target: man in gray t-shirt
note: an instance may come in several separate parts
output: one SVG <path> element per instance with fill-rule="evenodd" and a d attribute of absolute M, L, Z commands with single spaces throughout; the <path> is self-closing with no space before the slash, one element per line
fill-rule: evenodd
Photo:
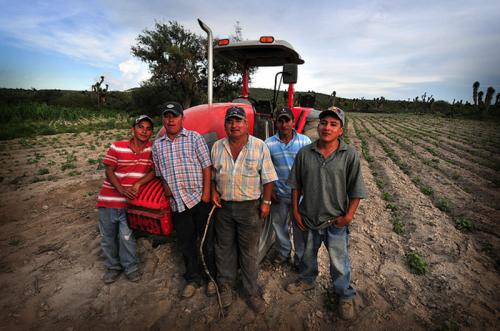
<path fill-rule="evenodd" d="M 329 256 L 331 277 L 336 295 L 340 298 L 339 309 L 340 316 L 344 319 L 354 319 L 354 306 L 353 301 L 356 291 L 350 284 L 351 267 L 348 252 L 348 226 L 353 218 L 361 199 L 367 197 L 361 172 L 359 156 L 354 148 L 346 144 L 342 139 L 344 120 L 344 114 L 341 109 L 333 107 L 329 110 L 321 112 L 318 127 L 319 140 L 303 148 L 298 152 L 289 176 L 288 183 L 292 189 L 292 205 L 293 215 L 298 227 L 307 233 L 305 250 L 302 262 L 301 272 L 298 280 L 287 285 L 286 290 L 291 293 L 298 293 L 313 288 L 318 273 L 317 254 L 322 242 L 326 245 Z M 303 197 L 299 205 L 300 195 Z"/>

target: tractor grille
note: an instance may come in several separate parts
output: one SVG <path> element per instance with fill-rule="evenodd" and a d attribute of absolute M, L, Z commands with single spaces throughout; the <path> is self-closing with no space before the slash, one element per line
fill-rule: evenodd
<path fill-rule="evenodd" d="M 128 222 L 129 226 L 132 230 L 144 232 L 151 234 L 158 235 L 169 236 L 173 230 L 173 226 L 171 216 L 171 211 L 168 200 L 165 196 L 163 187 L 161 181 L 156 178 L 143 186 L 136 198 L 128 201 L 128 206 L 127 210 L 128 216 Z"/>

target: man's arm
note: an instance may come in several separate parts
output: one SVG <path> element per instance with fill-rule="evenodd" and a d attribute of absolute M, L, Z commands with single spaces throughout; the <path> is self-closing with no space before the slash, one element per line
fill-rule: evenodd
<path fill-rule="evenodd" d="M 135 197 L 139 191 L 140 188 L 145 184 L 152 180 L 156 176 L 154 170 L 152 170 L 136 182 L 130 189 L 131 192 L 134 196 Z"/>
<path fill-rule="evenodd" d="M 262 198 L 260 206 L 260 216 L 263 220 L 264 219 L 269 215 L 270 209 L 270 204 L 263 202 L 266 201 L 271 201 L 271 197 L 273 189 L 273 182 L 270 182 L 263 185 L 263 191 Z"/>
<path fill-rule="evenodd" d="M 336 218 L 335 217 L 334 225 L 338 227 L 343 227 L 347 225 L 349 225 L 352 220 L 359 205 L 361 198 L 352 198 L 349 200 L 349 204 L 348 209 L 346 215 L 340 216 Z"/>
<path fill-rule="evenodd" d="M 114 172 L 116 167 L 108 165 L 105 165 L 105 171 L 106 177 L 119 193 L 129 199 L 133 199 L 134 195 L 129 188 L 123 187 Z"/>
<path fill-rule="evenodd" d="M 202 169 L 203 181 L 203 189 L 201 199 L 203 202 L 208 203 L 210 202 L 211 190 L 211 185 L 212 165 Z"/>
<path fill-rule="evenodd" d="M 292 212 L 297 225 L 302 231 L 305 231 L 306 229 L 302 221 L 302 219 L 301 215 L 299 211 L 299 201 L 301 194 L 300 190 L 294 189 L 292 189 Z"/>

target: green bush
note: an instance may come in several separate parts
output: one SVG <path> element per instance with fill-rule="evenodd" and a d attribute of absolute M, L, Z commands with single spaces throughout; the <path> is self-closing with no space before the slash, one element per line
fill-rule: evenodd
<path fill-rule="evenodd" d="M 425 274 L 425 273 L 427 269 L 427 263 L 423 257 L 417 253 L 415 253 L 411 252 L 411 253 L 406 254 L 406 261 L 409 268 L 412 273 L 419 275 Z"/>

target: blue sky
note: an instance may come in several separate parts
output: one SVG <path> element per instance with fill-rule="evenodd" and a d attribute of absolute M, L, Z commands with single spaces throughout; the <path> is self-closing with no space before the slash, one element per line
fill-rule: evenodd
<path fill-rule="evenodd" d="M 500 0 L 472 1 L 336 1 L 291 0 L 287 1 L 243 1 L 151 0 L 147 1 L 125 0 L 8 1 L 0 0 L 0 87 L 24 88 L 88 89 L 103 74 L 112 90 L 121 90 L 137 86 L 149 76 L 148 67 L 130 54 L 130 47 L 135 44 L 136 37 L 146 28 L 152 29 L 155 22 L 177 21 L 191 31 L 203 34 L 195 19 L 200 18 L 211 27 L 216 36 L 223 37 L 233 34 L 236 21 L 240 22 L 244 39 L 255 39 L 262 35 L 270 35 L 289 41 L 302 56 L 306 63 L 299 67 L 299 79 L 296 89 L 300 91 L 312 90 L 330 94 L 334 89 L 340 97 L 361 97 L 370 98 L 383 96 L 389 99 L 409 99 L 426 92 L 439 100 L 471 100 L 472 83 L 476 80 L 480 81 L 482 90 L 491 85 L 500 93 Z M 277 67 L 258 71 L 253 78 L 252 86 L 272 88 Z"/>

